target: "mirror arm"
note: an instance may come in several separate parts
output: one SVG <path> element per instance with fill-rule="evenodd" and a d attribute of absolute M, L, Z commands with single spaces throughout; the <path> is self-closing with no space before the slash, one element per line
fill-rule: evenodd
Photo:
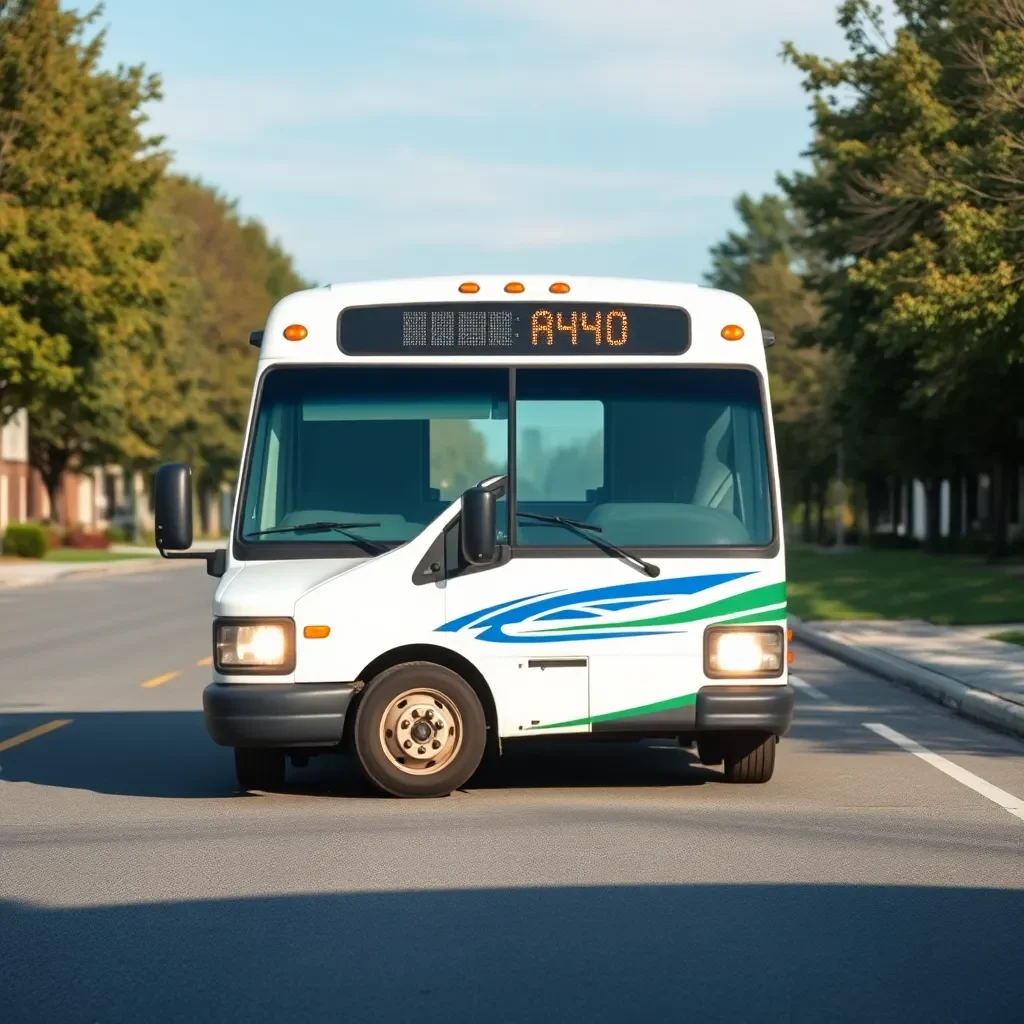
<path fill-rule="evenodd" d="M 158 552 L 162 558 L 170 560 L 204 560 L 207 564 L 207 574 L 218 578 L 224 575 L 226 568 L 226 551 L 222 548 L 211 551 L 197 552 L 169 552 L 158 546 Z"/>

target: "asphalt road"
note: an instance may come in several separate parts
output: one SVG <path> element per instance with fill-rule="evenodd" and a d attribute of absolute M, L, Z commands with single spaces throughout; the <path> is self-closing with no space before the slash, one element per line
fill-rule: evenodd
<path fill-rule="evenodd" d="M 143 575 L 64 582 L 0 595 L 0 1017 L 5 1021 L 371 1020 L 400 1022 L 682 1019 L 708 1021 L 962 1021 L 1022 1019 L 1024 1004 L 1024 744 L 957 718 L 920 697 L 804 651 L 793 668 L 804 682 L 794 732 L 781 744 L 775 778 L 767 786 L 731 787 L 668 742 L 575 749 L 555 744 L 509 755 L 463 791 L 443 800 L 401 801 L 370 796 L 344 760 L 323 758 L 292 774 L 288 794 L 235 795 L 230 753 L 209 742 L 200 716 L 213 582 L 196 566 Z"/>

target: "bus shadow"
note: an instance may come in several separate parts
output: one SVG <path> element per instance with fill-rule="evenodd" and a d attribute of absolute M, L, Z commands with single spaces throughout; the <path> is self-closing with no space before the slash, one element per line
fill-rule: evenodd
<path fill-rule="evenodd" d="M 244 796 L 237 791 L 231 751 L 214 744 L 208 737 L 200 711 L 72 712 L 54 713 L 0 713 L 0 742 L 60 719 L 71 723 L 0 752 L 0 781 L 83 790 L 112 795 L 159 798 L 205 799 Z M 642 788 L 698 786 L 721 779 L 720 772 L 700 766 L 694 753 L 669 740 L 628 743 L 585 744 L 540 739 L 534 744 L 507 744 L 502 758 L 488 757 L 463 791 L 569 788 Z M 291 795 L 365 797 L 380 795 L 364 779 L 352 758 L 333 754 L 311 758 L 307 767 L 289 766 L 286 792 Z"/>

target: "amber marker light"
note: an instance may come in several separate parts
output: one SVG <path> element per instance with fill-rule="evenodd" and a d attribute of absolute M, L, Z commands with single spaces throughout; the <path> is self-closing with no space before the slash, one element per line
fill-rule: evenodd
<path fill-rule="evenodd" d="M 727 341 L 733 342 L 741 340 L 745 335 L 744 329 L 738 325 L 732 324 L 724 327 L 721 332 L 721 336 Z"/>
<path fill-rule="evenodd" d="M 330 633 L 330 627 L 326 625 L 308 625 L 304 627 L 303 636 L 307 639 L 320 639 L 327 638 Z"/>
<path fill-rule="evenodd" d="M 525 291 L 525 288 L 523 284 L 519 282 L 509 282 L 503 290 L 507 293 L 521 293 Z"/>
<path fill-rule="evenodd" d="M 303 340 L 307 337 L 308 333 L 306 326 L 296 324 L 292 324 L 285 328 L 283 333 L 285 338 L 290 341 L 295 342 Z"/>
<path fill-rule="evenodd" d="M 479 292 L 480 286 L 474 282 L 465 282 L 459 285 L 459 292 L 465 294 L 474 294 Z"/>
<path fill-rule="evenodd" d="M 549 292 L 556 294 L 565 294 L 570 291 L 570 287 L 567 283 L 561 282 L 557 282 L 550 285 Z"/>

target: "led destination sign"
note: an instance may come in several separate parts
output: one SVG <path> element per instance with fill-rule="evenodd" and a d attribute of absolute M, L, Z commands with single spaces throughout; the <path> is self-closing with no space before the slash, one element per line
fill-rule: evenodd
<path fill-rule="evenodd" d="M 688 314 L 682 308 L 665 306 L 553 302 L 544 304 L 475 302 L 355 307 L 344 310 L 339 318 L 339 343 L 342 351 L 352 355 L 609 355 L 678 355 L 688 350 L 690 329 Z"/>

